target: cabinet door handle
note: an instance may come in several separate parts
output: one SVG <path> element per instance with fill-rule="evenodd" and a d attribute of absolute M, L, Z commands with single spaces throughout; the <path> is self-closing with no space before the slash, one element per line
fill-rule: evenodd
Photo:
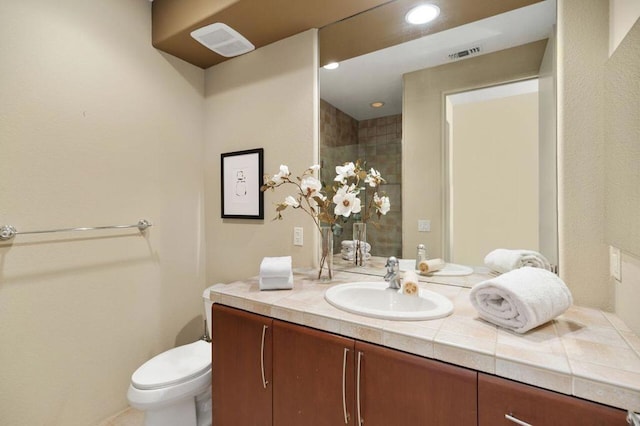
<path fill-rule="evenodd" d="M 358 425 L 361 425 L 363 422 L 361 411 L 361 361 L 363 353 L 359 351 L 357 361 L 357 384 L 356 389 L 357 407 Z"/>
<path fill-rule="evenodd" d="M 267 325 L 263 325 L 262 335 L 261 346 L 261 355 L 260 359 L 261 365 L 261 372 L 263 387 L 265 390 L 267 387 L 268 381 L 265 380 L 264 358 L 264 353 L 265 339 L 266 331 L 269 327 Z"/>
<path fill-rule="evenodd" d="M 523 426 L 532 426 L 532 425 L 517 418 L 512 415 L 512 413 L 510 414 L 505 414 L 505 419 L 506 419 L 518 425 Z"/>
<path fill-rule="evenodd" d="M 347 411 L 346 398 L 346 371 L 347 355 L 350 349 L 344 348 L 343 357 L 342 380 L 342 394 L 343 412 L 345 424 L 348 424 L 349 420 L 349 416 Z"/>

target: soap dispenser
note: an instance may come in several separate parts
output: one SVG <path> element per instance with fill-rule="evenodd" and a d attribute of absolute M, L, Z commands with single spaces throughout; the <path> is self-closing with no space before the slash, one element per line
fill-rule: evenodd
<path fill-rule="evenodd" d="M 427 259 L 426 246 L 423 244 L 418 244 L 417 249 L 416 258 L 415 269 L 418 270 L 420 262 Z"/>

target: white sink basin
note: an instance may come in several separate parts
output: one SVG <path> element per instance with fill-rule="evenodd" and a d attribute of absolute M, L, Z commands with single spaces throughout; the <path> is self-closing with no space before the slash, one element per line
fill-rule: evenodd
<path fill-rule="evenodd" d="M 450 315 L 453 310 L 453 304 L 449 299 L 437 293 L 420 288 L 419 296 L 411 296 L 403 294 L 399 291 L 388 289 L 388 282 L 357 282 L 338 285 L 328 289 L 325 293 L 325 299 L 334 306 L 345 311 L 370 317 L 394 320 L 427 320 L 441 318 Z"/>

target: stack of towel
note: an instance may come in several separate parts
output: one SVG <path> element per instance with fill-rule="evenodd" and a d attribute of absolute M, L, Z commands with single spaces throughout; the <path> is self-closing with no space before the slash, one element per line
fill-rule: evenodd
<path fill-rule="evenodd" d="M 551 320 L 566 311 L 573 303 L 571 292 L 563 281 L 553 273 L 544 269 L 531 267 L 522 267 L 475 285 L 470 292 L 470 301 L 482 319 L 519 333 L 524 333 Z"/>
<path fill-rule="evenodd" d="M 260 267 L 259 284 L 260 290 L 293 289 L 292 256 L 284 256 L 282 257 L 267 257 L 263 258 Z"/>
<path fill-rule="evenodd" d="M 341 244 L 341 255 L 342 259 L 350 261 L 355 261 L 355 253 L 357 240 L 343 240 Z M 365 260 L 369 260 L 371 256 L 370 251 L 372 246 L 368 243 L 360 240 L 361 247 L 364 247 L 365 256 Z"/>
<path fill-rule="evenodd" d="M 539 268 L 551 271 L 551 266 L 548 260 L 541 254 L 535 251 L 529 250 L 496 249 L 487 254 L 484 260 L 485 265 L 492 270 L 501 273 L 505 273 L 515 269 L 527 266 L 532 267 Z"/>

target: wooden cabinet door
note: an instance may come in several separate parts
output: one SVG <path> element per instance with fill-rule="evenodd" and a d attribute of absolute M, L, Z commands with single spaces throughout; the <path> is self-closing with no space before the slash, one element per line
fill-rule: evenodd
<path fill-rule="evenodd" d="M 477 372 L 436 361 L 365 343 L 356 342 L 356 400 L 359 396 L 360 413 L 363 424 L 369 426 L 414 425 L 426 426 L 459 425 L 475 425 L 477 421 Z"/>
<path fill-rule="evenodd" d="M 354 340 L 309 328 L 274 320 L 273 341 L 273 417 L 275 426 L 326 426 L 355 425 L 354 416 Z"/>
<path fill-rule="evenodd" d="M 221 305 L 214 304 L 212 308 L 212 378 L 213 426 L 272 426 L 272 386 L 270 382 L 272 377 L 272 319 Z"/>
<path fill-rule="evenodd" d="M 607 426 L 626 425 L 626 412 L 610 407 L 588 401 L 481 373 L 478 378 L 479 426 L 512 426 L 526 424 L 534 426 Z"/>

